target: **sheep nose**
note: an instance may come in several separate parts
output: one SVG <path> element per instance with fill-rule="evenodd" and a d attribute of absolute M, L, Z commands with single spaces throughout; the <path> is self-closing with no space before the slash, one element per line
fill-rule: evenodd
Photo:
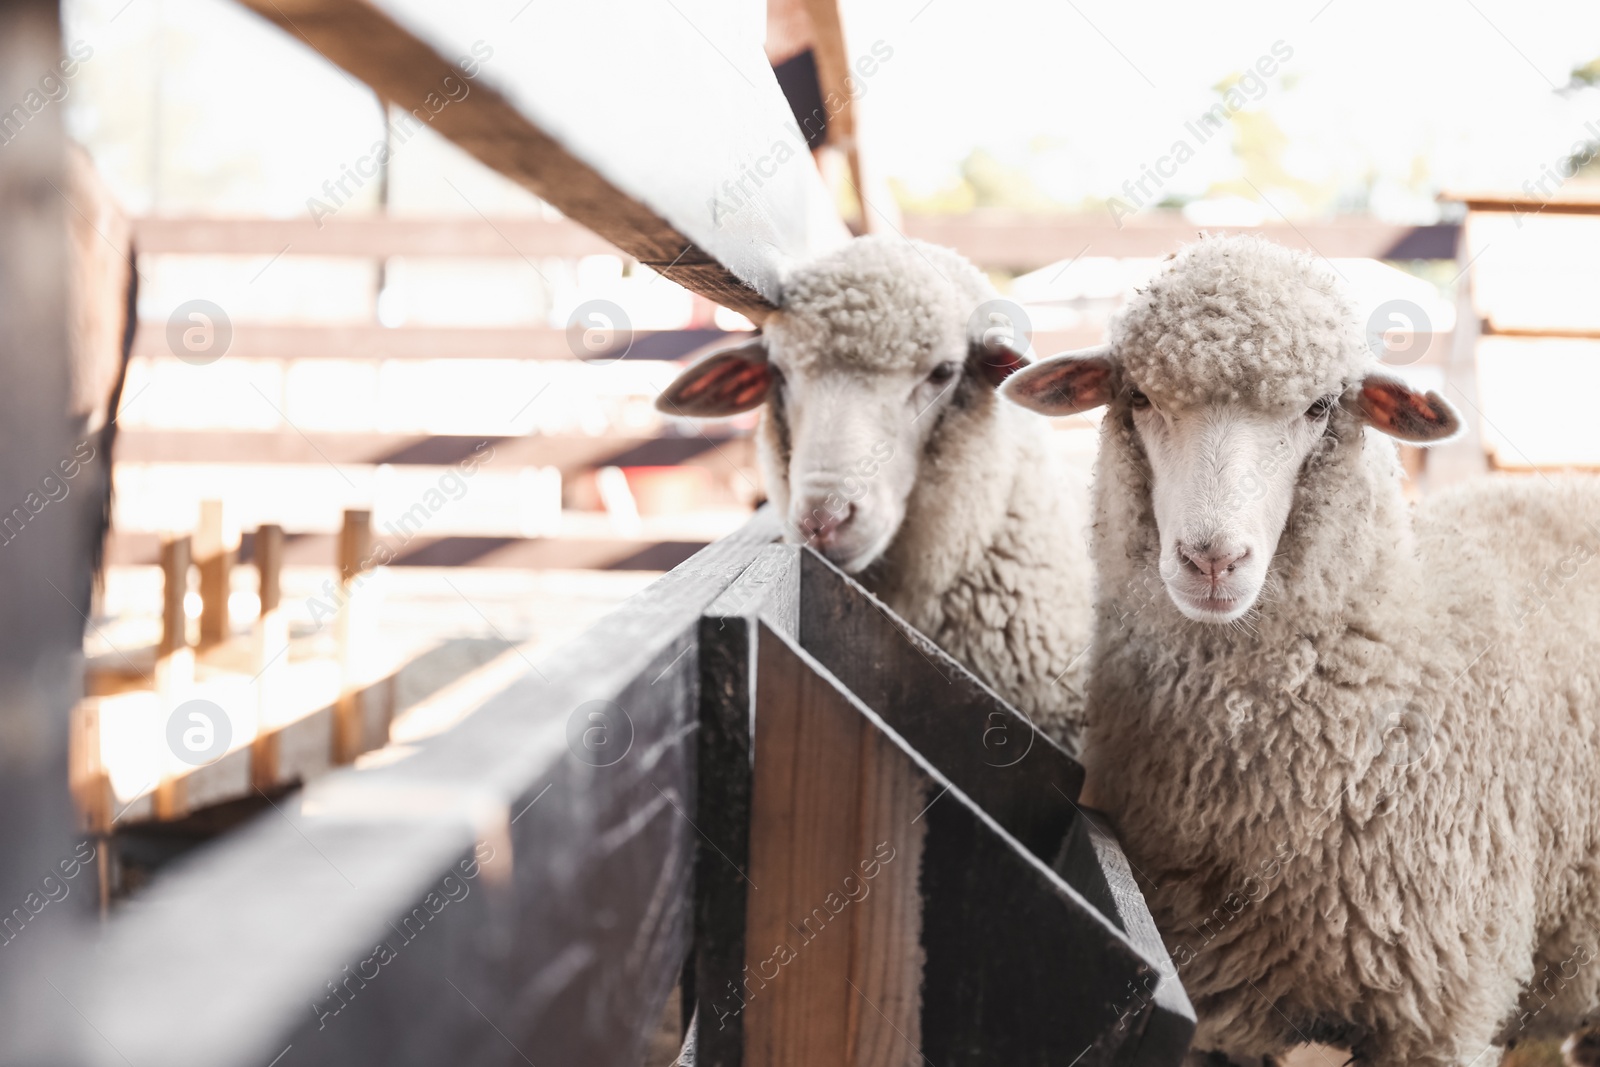
<path fill-rule="evenodd" d="M 819 547 L 827 547 L 835 540 L 855 516 L 853 503 L 846 502 L 831 509 L 820 503 L 810 507 L 798 520 L 796 524 L 804 540 Z"/>
<path fill-rule="evenodd" d="M 1203 542 L 1198 544 L 1180 543 L 1178 549 L 1180 556 L 1187 567 L 1212 580 L 1218 579 L 1233 571 L 1249 554 L 1249 549 L 1211 542 Z"/>

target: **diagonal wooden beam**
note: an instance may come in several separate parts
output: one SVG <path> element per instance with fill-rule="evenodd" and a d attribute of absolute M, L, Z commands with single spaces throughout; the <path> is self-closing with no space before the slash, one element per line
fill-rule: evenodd
<path fill-rule="evenodd" d="M 240 0 L 246 6 L 365 82 L 414 123 L 423 123 L 630 254 L 695 292 L 759 320 L 773 307 L 784 263 L 813 255 L 847 238 L 805 150 L 803 140 L 755 41 L 747 51 L 711 37 L 684 12 L 694 5 L 625 5 L 618 2 L 530 8 L 513 18 L 453 7 L 421 7 L 394 0 Z M 615 78 L 620 52 L 634 69 L 625 86 Z M 594 63 L 594 43 L 604 42 L 609 61 Z"/>

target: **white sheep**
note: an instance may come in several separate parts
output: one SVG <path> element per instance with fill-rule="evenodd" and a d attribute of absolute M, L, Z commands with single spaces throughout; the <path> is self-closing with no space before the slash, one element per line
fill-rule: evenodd
<path fill-rule="evenodd" d="M 898 237 L 864 236 L 784 276 L 780 309 L 768 318 L 759 337 L 696 362 L 665 390 L 656 405 L 664 413 L 701 418 L 729 416 L 764 404 L 757 438 L 767 492 L 794 540 L 808 542 L 879 595 L 890 607 L 960 660 L 1069 749 L 1077 746 L 1090 621 L 1084 477 L 1069 470 L 1047 425 L 997 400 L 995 386 L 1026 361 L 1000 338 L 974 336 L 987 326 L 983 312 L 998 296 L 981 272 L 952 250 Z"/>
<path fill-rule="evenodd" d="M 1255 238 L 1204 238 L 1171 261 L 1113 322 L 1107 347 L 1044 359 L 1006 381 L 1004 396 L 1051 416 L 1105 406 L 1095 478 L 1091 548 L 1098 594 L 1084 753 L 1096 799 L 1111 814 L 1200 1019 L 1195 1046 L 1236 1057 L 1274 1055 L 1309 1040 L 1349 1046 L 1360 1064 L 1491 1065 L 1508 1042 L 1565 1031 L 1600 1002 L 1600 571 L 1600 487 L 1589 481 L 1507 477 L 1479 482 L 1408 507 L 1391 437 L 1424 445 L 1455 434 L 1459 416 L 1439 394 L 1417 392 L 1373 362 L 1340 282 L 1319 260 Z"/>

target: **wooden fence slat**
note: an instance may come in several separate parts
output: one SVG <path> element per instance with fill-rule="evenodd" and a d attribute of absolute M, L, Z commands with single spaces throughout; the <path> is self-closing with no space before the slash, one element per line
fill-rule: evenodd
<path fill-rule="evenodd" d="M 241 0 L 248 7 L 356 75 L 399 110 L 427 114 L 430 127 L 630 254 L 695 292 L 759 320 L 772 308 L 783 262 L 812 256 L 847 239 L 757 40 L 743 48 L 714 42 L 678 5 L 640 6 L 615 0 L 534 8 L 513 26 L 499 10 L 421 7 L 392 0 Z M 609 61 L 600 65 L 580 42 L 608 41 Z M 613 73 L 626 65 L 630 84 L 650 86 L 644 94 L 625 90 Z M 458 60 L 477 68 L 469 88 Z M 458 101 L 425 109 L 428 98 Z M 670 153 L 675 165 L 664 170 L 660 161 Z"/>
<path fill-rule="evenodd" d="M 271 324 L 235 323 L 226 355 L 230 360 L 376 359 L 399 360 L 469 359 L 530 360 L 544 362 L 572 361 L 578 358 L 566 330 L 549 327 L 440 327 L 418 326 Z M 632 330 L 625 351 L 586 352 L 584 358 L 602 365 L 613 359 L 648 360 L 691 360 L 704 349 L 730 342 L 729 333 L 715 329 L 654 330 Z M 140 322 L 133 350 L 134 358 L 169 360 L 177 358 L 168 345 L 164 322 Z"/>
<path fill-rule="evenodd" d="M 259 615 L 265 616 L 279 608 L 281 598 L 281 577 L 284 549 L 284 532 L 282 526 L 275 524 L 264 524 L 257 529 L 253 544 L 254 562 L 258 572 Z"/>
<path fill-rule="evenodd" d="M 735 438 L 729 429 L 710 428 L 706 435 L 656 436 L 622 433 L 588 436 L 573 434 L 536 434 L 506 438 L 488 436 L 311 432 L 303 435 L 292 431 L 193 431 L 128 428 L 119 436 L 118 463 L 316 464 L 357 465 L 448 465 L 466 460 L 485 440 L 495 448 L 495 466 L 556 466 L 568 472 L 604 465 L 649 465 L 674 462 Z"/>
<path fill-rule="evenodd" d="M 142 253 L 277 255 L 288 245 L 292 254 L 349 256 L 369 259 L 391 256 L 512 257 L 521 255 L 572 258 L 620 251 L 603 238 L 568 219 L 548 220 L 503 216 L 488 220 L 472 216 L 462 218 L 340 217 L 319 220 L 147 218 L 133 220 L 135 239 Z M 1203 228 L 1176 215 L 1155 214 L 1124 220 L 1120 227 L 1105 214 L 1044 216 L 982 210 L 964 215 L 905 215 L 900 228 L 908 235 L 956 248 L 983 267 L 1030 271 L 1080 254 L 1118 258 L 1163 256 L 1196 239 Z M 1460 227 L 1456 222 L 1416 226 L 1354 216 L 1331 222 L 1228 227 L 1229 232 L 1260 231 L 1282 244 L 1319 250 L 1329 256 L 1393 259 L 1455 259 Z M 1526 216 L 1539 208 L 1531 203 L 1516 209 Z"/>
<path fill-rule="evenodd" d="M 167 657 L 188 647 L 185 601 L 188 589 L 188 577 L 192 559 L 190 536 L 164 537 L 161 546 L 161 566 L 163 578 L 162 607 L 162 631 L 157 651 L 159 656 Z"/>
<path fill-rule="evenodd" d="M 237 538 L 230 537 L 225 525 L 224 503 L 219 500 L 202 500 L 200 510 L 200 518 L 193 542 L 196 567 L 199 573 L 202 610 L 200 619 L 199 642 L 202 648 L 217 645 L 227 640 L 231 634 L 228 602 L 230 595 L 230 576 L 237 552 Z"/>
<path fill-rule="evenodd" d="M 839 978 L 851 975 L 854 910 L 840 919 L 825 903 L 826 895 L 842 893 L 840 879 L 854 874 L 863 843 L 858 834 L 861 779 L 869 773 L 860 721 L 847 713 L 831 714 L 819 705 L 818 681 L 791 658 L 777 656 L 774 642 L 757 639 L 755 758 L 750 816 L 750 880 L 756 888 L 747 895 L 745 979 L 738 995 L 721 998 L 726 1009 L 744 1013 L 744 1063 L 764 1067 L 796 1067 L 825 1063 L 848 1064 L 849 989 Z M 906 984 L 916 984 L 916 972 L 904 970 L 897 976 Z"/>
<path fill-rule="evenodd" d="M 490 221 L 476 217 L 420 218 L 340 215 L 336 217 L 279 219 L 255 218 L 143 217 L 132 220 L 133 238 L 142 255 L 320 255 L 370 259 L 396 256 L 439 257 L 547 257 L 576 258 L 597 254 L 617 254 L 617 247 L 572 220 L 501 216 Z"/>
<path fill-rule="evenodd" d="M 709 847 L 700 847 L 696 859 L 695 931 L 691 973 L 695 976 L 737 975 L 744 964 L 746 900 L 742 878 L 750 866 L 751 728 L 756 678 L 754 612 L 759 608 L 792 625 L 799 590 L 794 548 L 776 543 L 763 550 L 750 565 L 702 614 L 698 635 L 700 686 L 696 788 L 696 825 Z M 738 1063 L 744 1039 L 743 1014 L 698 1012 L 699 999 L 725 1003 L 734 990 L 702 985 L 696 978 L 697 1062 L 701 1067 Z M 708 791 L 698 787 L 707 770 L 715 774 L 716 788 Z"/>
<path fill-rule="evenodd" d="M 1198 239 L 1204 227 L 1175 216 L 1155 214 L 1116 222 L 1108 215 L 1067 215 L 1051 218 L 1004 212 L 981 212 L 965 216 L 906 216 L 903 229 L 907 235 L 954 248 L 984 267 L 1029 271 L 1077 257 L 1160 258 Z M 1267 223 L 1260 226 L 1227 227 L 1230 233 L 1257 232 L 1286 247 L 1318 252 L 1322 256 L 1388 259 L 1454 259 L 1460 227 L 1453 224 L 1414 226 L 1358 217 L 1324 223 Z"/>

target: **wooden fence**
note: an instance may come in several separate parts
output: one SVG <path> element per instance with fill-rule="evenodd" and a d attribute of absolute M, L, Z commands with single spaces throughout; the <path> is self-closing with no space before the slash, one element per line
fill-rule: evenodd
<path fill-rule="evenodd" d="M 1600 234 L 1600 182 L 1581 178 L 1553 184 L 1542 176 L 1537 184 L 1515 192 L 1461 192 L 1450 195 L 1467 208 L 1460 241 L 1457 327 L 1449 371 L 1449 398 L 1462 408 L 1469 432 L 1450 445 L 1439 466 L 1456 480 L 1490 469 L 1518 472 L 1600 469 L 1600 441 L 1593 432 L 1583 401 L 1600 381 L 1600 315 L 1592 296 L 1600 282 L 1600 272 L 1589 253 Z M 1552 380 L 1564 383 L 1562 389 L 1550 390 Z"/>
<path fill-rule="evenodd" d="M 1077 802 L 1082 769 L 976 679 L 820 557 L 781 544 L 770 512 L 699 552 L 558 655 L 544 660 L 446 734 L 387 764 L 335 770 L 166 872 L 88 938 L 82 901 L 49 890 L 94 864 L 69 827 L 64 749 L 99 515 L 86 492 L 50 515 L 58 530 L 6 547 L 0 796 L 25 817 L 5 821 L 0 907 L 22 917 L 0 950 L 0 1062 L 243 1067 L 327 1063 L 636 1065 L 673 989 L 681 989 L 697 1064 L 1178 1064 L 1194 1028 L 1193 1014 L 1112 834 Z M 710 37 L 678 7 L 607 0 L 531 9 L 519 24 L 486 26 L 486 10 L 379 0 L 245 0 L 248 7 L 374 88 L 394 109 L 420 109 L 489 35 L 498 59 L 478 72 L 471 95 L 431 115 L 429 125 L 631 257 L 759 323 L 773 309 L 783 268 L 839 245 L 849 235 L 805 150 L 729 207 L 718 190 L 783 142 L 806 144 L 758 42 Z M 24 442 L 3 457 L 4 490 L 19 499 L 81 432 L 67 377 L 64 208 L 48 191 L 63 159 L 57 107 L 0 156 L 0 350 L 11 384 L 0 402 Z M 52 4 L 0 5 L 0 87 L 12 100 L 57 59 L 60 26 Z M 1109 227 L 1064 225 L 959 237 L 930 225 L 915 232 L 1019 269 L 1078 254 Z M 1454 232 L 1372 227 L 1331 254 L 1437 255 Z M 821 78 L 837 80 L 849 36 L 821 0 L 811 0 Z M 287 236 L 322 254 L 365 254 L 366 226 L 340 223 Z M 152 249 L 208 252 L 203 232 L 153 224 L 140 231 Z M 1168 250 L 1176 232 L 1130 225 L 1146 255 Z M 241 343 L 283 353 L 306 338 L 241 332 Z M 153 438 L 132 445 L 160 457 L 186 446 Z M 477 337 L 482 344 L 551 343 L 545 338 Z M 859 188 L 860 220 L 885 217 Z M 474 223 L 454 239 L 494 244 Z M 436 253 L 423 231 L 403 235 Z"/>
<path fill-rule="evenodd" d="M 915 1063 L 1178 1064 L 1194 1019 L 1114 839 L 1076 801 L 1083 771 L 1018 713 L 852 581 L 809 551 L 774 543 L 778 523 L 765 511 L 740 532 L 702 551 L 435 743 L 387 768 L 337 771 L 148 889 L 108 929 L 94 968 L 61 988 L 105 1042 L 94 1062 L 185 1065 L 302 1064 L 577 1063 L 634 1067 L 680 973 L 697 1015 L 697 1064 Z"/>

